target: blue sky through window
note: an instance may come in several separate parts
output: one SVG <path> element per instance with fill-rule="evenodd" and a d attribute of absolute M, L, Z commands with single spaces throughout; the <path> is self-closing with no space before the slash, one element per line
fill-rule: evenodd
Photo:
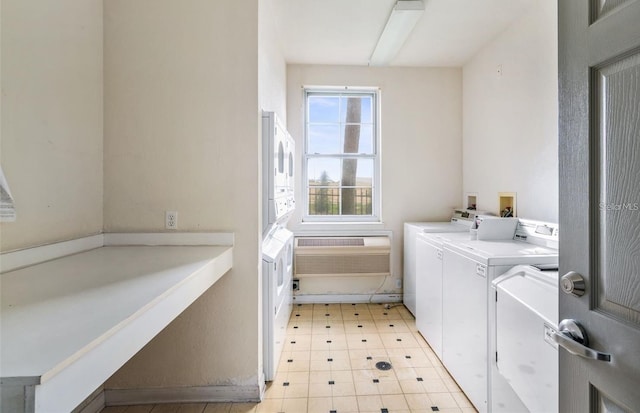
<path fill-rule="evenodd" d="M 312 94 L 308 96 L 307 117 L 307 150 L 309 154 L 320 154 L 324 155 L 343 154 L 347 101 L 351 97 L 359 97 L 361 105 L 361 116 L 360 133 L 358 153 L 363 154 L 374 155 L 373 99 L 371 95 Z M 308 177 L 310 181 L 319 179 L 322 172 L 326 171 L 332 181 L 339 182 L 341 174 L 341 163 L 339 159 L 310 159 L 308 166 Z M 372 182 L 373 174 L 373 160 L 359 159 L 357 173 L 359 182 Z"/>

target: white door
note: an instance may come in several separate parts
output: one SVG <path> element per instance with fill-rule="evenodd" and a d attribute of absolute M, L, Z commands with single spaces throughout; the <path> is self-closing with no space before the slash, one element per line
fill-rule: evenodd
<path fill-rule="evenodd" d="M 560 350 L 560 412 L 640 412 L 640 88 L 640 0 L 558 0 L 559 27 L 560 145 L 560 274 L 575 273 L 561 279 L 560 320 L 576 320 L 562 323 L 568 331 L 555 336 L 562 346 Z M 582 345 L 573 340 L 581 336 L 580 325 L 589 340 Z M 581 296 L 580 278 L 584 278 L 584 292 Z M 561 292 L 573 290 L 575 295 Z"/>

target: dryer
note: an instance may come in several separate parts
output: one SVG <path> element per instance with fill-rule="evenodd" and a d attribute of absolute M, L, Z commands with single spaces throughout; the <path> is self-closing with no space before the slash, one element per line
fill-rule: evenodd
<path fill-rule="evenodd" d="M 459 232 L 468 232 L 474 223 L 476 211 L 472 210 L 458 209 L 454 209 L 451 220 L 447 222 L 408 222 L 404 223 L 404 242 L 403 247 L 404 251 L 403 286 L 403 302 L 407 309 L 415 316 L 416 314 L 416 258 L 415 245 L 417 235 L 424 232 L 440 233 Z"/>
<path fill-rule="evenodd" d="M 263 306 L 263 357 L 265 380 L 270 382 L 275 376 L 285 341 L 288 322 L 292 311 L 292 279 L 293 233 L 282 227 L 277 226 L 267 234 L 262 246 Z"/>
<path fill-rule="evenodd" d="M 557 329 L 558 317 L 558 291 L 559 279 L 557 270 L 544 271 L 532 266 L 516 266 L 493 281 L 492 286 L 495 296 L 495 307 L 490 316 L 490 324 L 495 325 L 494 336 L 490 342 L 490 354 L 495 353 L 497 356 L 491 367 L 491 403 L 493 412 L 510 412 L 557 413 L 559 404 L 559 360 L 557 344 L 551 338 Z"/>
<path fill-rule="evenodd" d="M 293 190 L 294 180 L 294 156 L 295 145 L 293 140 L 280 120 L 274 112 L 263 112 L 262 120 L 263 170 L 263 235 L 267 233 L 272 225 L 285 223 L 295 209 L 295 203 Z"/>
<path fill-rule="evenodd" d="M 495 358 L 495 354 L 489 354 L 493 327 L 489 322 L 491 287 L 491 281 L 514 266 L 524 264 L 548 267 L 557 267 L 558 261 L 557 239 L 558 231 L 556 225 L 526 220 L 519 220 L 513 239 L 497 240 L 474 240 L 443 243 L 443 363 L 477 409 L 481 412 L 493 411 L 490 397 L 491 381 L 491 360 Z M 517 411 L 506 404 L 504 411 Z M 485 221 L 481 225 L 489 225 L 491 221 Z"/>

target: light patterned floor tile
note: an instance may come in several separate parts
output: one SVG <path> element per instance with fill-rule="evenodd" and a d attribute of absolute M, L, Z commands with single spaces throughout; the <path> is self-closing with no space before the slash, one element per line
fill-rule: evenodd
<path fill-rule="evenodd" d="M 346 396 L 342 397 L 333 397 L 333 409 L 340 413 L 358 413 L 359 411 L 357 400 L 356 396 Z"/>
<path fill-rule="evenodd" d="M 380 395 L 379 385 L 378 383 L 374 383 L 372 379 L 367 381 L 359 381 L 355 382 L 355 387 L 356 395 L 360 396 L 369 395 Z"/>
<path fill-rule="evenodd" d="M 454 392 L 456 393 L 451 393 L 452 397 L 453 397 L 460 408 L 473 408 L 473 406 L 466 396 L 461 392 Z"/>
<path fill-rule="evenodd" d="M 229 412 L 230 413 L 255 413 L 257 409 L 258 403 L 233 403 Z"/>
<path fill-rule="evenodd" d="M 395 381 L 382 381 L 378 384 L 379 388 L 379 393 L 382 395 L 396 395 L 403 394 L 403 392 L 399 383 L 400 382 L 393 380 Z"/>
<path fill-rule="evenodd" d="M 442 380 L 438 378 L 439 379 L 423 379 L 422 383 L 427 393 L 449 393 L 447 388 Z"/>
<path fill-rule="evenodd" d="M 409 410 L 407 402 L 404 395 L 382 395 L 381 397 L 383 405 L 382 407 L 389 409 L 390 412 L 400 410 Z"/>
<path fill-rule="evenodd" d="M 400 380 L 400 385 L 402 390 L 404 394 L 424 394 L 425 390 L 421 383 L 413 379 L 408 379 L 406 380 Z"/>
<path fill-rule="evenodd" d="M 228 413 L 230 412 L 232 407 L 232 403 L 211 403 L 206 405 L 204 409 L 204 413 Z"/>
<path fill-rule="evenodd" d="M 439 412 L 452 413 L 472 413 L 476 411 L 444 367 L 424 338 L 416 331 L 414 317 L 402 305 L 392 305 L 388 309 L 384 305 L 360 303 L 356 305 L 344 304 L 296 305 L 290 320 L 283 352 L 276 377 L 267 387 L 264 402 L 258 403 L 161 404 L 144 406 L 112 407 L 104 409 L 103 413 L 328 413 L 333 410 L 339 413 L 381 413 L 382 408 L 391 413 L 431 413 L 436 406 Z M 391 362 L 392 369 L 384 371 L 376 368 L 376 363 L 381 361 Z"/>
<path fill-rule="evenodd" d="M 431 400 L 426 394 L 422 393 L 417 393 L 415 394 L 405 394 L 405 398 L 409 407 L 412 411 L 422 409 L 432 411 L 430 406 L 434 406 Z"/>
<path fill-rule="evenodd" d="M 372 411 L 380 412 L 380 409 L 384 407 L 382 403 L 382 398 L 378 395 L 365 395 L 363 396 L 357 396 L 358 407 L 361 412 Z"/>
<path fill-rule="evenodd" d="M 459 408 L 455 400 L 450 393 L 427 393 L 429 397 L 434 404 L 440 408 Z"/>
<path fill-rule="evenodd" d="M 327 413 L 331 410 L 333 406 L 333 402 L 331 397 L 312 397 L 308 399 L 308 413 Z"/>

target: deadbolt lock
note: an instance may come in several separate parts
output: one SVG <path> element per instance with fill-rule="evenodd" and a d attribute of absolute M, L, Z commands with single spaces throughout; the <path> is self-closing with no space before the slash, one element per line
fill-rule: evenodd
<path fill-rule="evenodd" d="M 561 277 L 560 285 L 564 293 L 573 295 L 577 297 L 582 297 L 585 293 L 585 287 L 586 285 L 583 277 L 578 272 L 571 271 Z"/>

